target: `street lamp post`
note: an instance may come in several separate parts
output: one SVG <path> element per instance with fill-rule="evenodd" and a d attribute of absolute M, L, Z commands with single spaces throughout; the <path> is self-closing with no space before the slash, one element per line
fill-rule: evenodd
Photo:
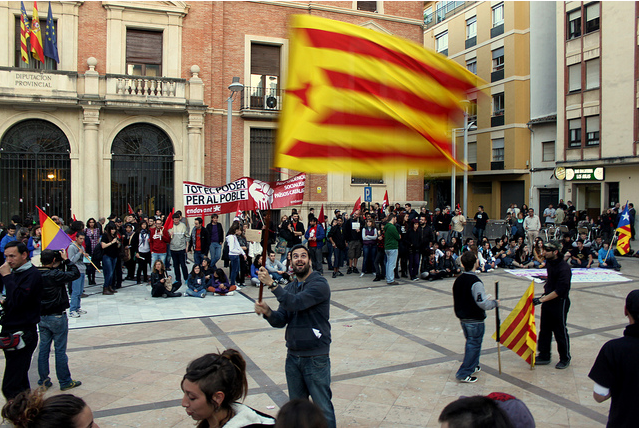
<path fill-rule="evenodd" d="M 240 77 L 233 77 L 232 82 L 228 87 L 231 93 L 227 100 L 227 146 L 226 169 L 226 183 L 230 183 L 231 179 L 231 155 L 232 151 L 231 147 L 232 137 L 232 103 L 235 98 L 236 93 L 243 91 L 244 87 L 239 81 Z M 230 228 L 231 222 L 230 213 L 227 213 L 227 228 Z"/>
<path fill-rule="evenodd" d="M 468 122 L 468 114 L 465 110 L 464 117 L 463 140 L 464 149 L 463 156 L 463 161 L 466 167 L 468 164 L 468 131 L 472 128 L 476 128 L 476 121 Z M 465 168 L 464 172 L 463 185 L 463 212 L 465 217 L 468 217 L 467 211 L 468 181 L 468 168 Z"/>

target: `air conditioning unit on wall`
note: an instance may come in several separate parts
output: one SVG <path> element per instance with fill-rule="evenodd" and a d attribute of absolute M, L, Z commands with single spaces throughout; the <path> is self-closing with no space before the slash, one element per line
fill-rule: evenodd
<path fill-rule="evenodd" d="M 278 96 L 268 95 L 270 96 L 265 96 L 264 101 L 264 109 L 267 110 L 279 110 L 280 108 L 280 97 Z"/>

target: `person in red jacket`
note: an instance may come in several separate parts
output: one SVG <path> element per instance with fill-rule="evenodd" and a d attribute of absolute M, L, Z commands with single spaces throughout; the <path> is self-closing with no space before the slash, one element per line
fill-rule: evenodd
<path fill-rule="evenodd" d="M 167 250 L 167 245 L 170 243 L 171 239 L 169 232 L 164 229 L 162 219 L 155 219 L 155 227 L 152 227 L 149 232 L 150 236 L 149 242 L 152 255 L 151 260 L 151 266 L 154 266 L 156 260 L 165 261 Z"/>

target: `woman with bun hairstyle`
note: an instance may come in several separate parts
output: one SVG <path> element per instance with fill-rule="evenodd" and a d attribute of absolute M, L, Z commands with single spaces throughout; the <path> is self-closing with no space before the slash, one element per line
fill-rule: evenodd
<path fill-rule="evenodd" d="M 248 386 L 246 375 L 246 363 L 239 351 L 229 349 L 220 354 L 216 353 L 207 354 L 190 363 L 181 383 L 181 387 L 184 393 L 182 405 L 188 415 L 198 422 L 197 427 L 204 428 L 274 427 L 275 422 L 273 418 L 239 402 L 246 397 Z"/>
<path fill-rule="evenodd" d="M 2 416 L 5 421 L 9 421 L 14 427 L 21 428 L 95 428 L 99 426 L 94 422 L 92 411 L 83 399 L 70 394 L 62 394 L 44 398 L 44 390 L 40 389 L 32 391 L 25 391 L 17 395 L 14 399 L 7 402 L 2 409 Z"/>

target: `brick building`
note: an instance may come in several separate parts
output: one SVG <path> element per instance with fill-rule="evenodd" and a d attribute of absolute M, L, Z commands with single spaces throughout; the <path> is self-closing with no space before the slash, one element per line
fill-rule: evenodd
<path fill-rule="evenodd" d="M 112 213 L 124 213 L 128 204 L 142 207 L 145 212 L 182 207 L 182 181 L 188 180 L 213 185 L 225 184 L 228 86 L 236 76 L 245 87 L 232 103 L 232 179 L 246 175 L 267 180 L 283 85 L 286 79 L 288 49 L 287 24 L 290 14 L 311 14 L 348 22 L 422 43 L 422 2 L 313 2 L 256 1 L 246 2 L 135 2 L 115 1 L 87 2 L 51 1 L 60 63 L 47 59 L 43 65 L 30 56 L 28 65 L 20 57 L 20 1 L 0 2 L 1 33 L 7 42 L 0 49 L 0 178 L 5 185 L 0 192 L 0 219 L 33 213 L 37 204 L 68 219 L 73 212 L 80 220 Z M 386 189 L 392 201 L 423 201 L 423 176 L 419 170 L 370 178 L 356 177 L 344 172 L 309 176 L 303 209 L 325 202 L 332 207 L 350 207 L 363 192 L 364 183 L 372 183 L 374 201 L 381 201 Z M 46 3 L 39 4 L 42 32 L 46 30 Z M 24 4 L 31 19 L 32 1 Z M 289 177 L 293 172 L 281 171 L 280 177 Z"/>

